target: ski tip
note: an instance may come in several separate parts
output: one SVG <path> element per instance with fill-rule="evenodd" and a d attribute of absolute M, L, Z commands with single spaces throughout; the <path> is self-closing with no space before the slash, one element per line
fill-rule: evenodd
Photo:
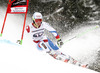
<path fill-rule="evenodd" d="M 87 63 L 86 65 L 82 65 L 81 67 L 86 68 L 90 67 L 89 66 Z"/>

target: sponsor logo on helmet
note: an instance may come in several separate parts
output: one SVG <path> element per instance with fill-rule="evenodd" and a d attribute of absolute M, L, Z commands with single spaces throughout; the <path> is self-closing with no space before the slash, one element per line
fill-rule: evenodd
<path fill-rule="evenodd" d="M 38 17 L 42 17 L 39 15 L 35 16 Z"/>

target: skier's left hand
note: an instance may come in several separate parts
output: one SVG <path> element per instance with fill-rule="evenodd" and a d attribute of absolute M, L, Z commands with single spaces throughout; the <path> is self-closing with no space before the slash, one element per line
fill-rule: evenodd
<path fill-rule="evenodd" d="M 57 39 L 57 43 L 59 47 L 60 47 L 64 44 L 60 38 L 58 41 Z"/>

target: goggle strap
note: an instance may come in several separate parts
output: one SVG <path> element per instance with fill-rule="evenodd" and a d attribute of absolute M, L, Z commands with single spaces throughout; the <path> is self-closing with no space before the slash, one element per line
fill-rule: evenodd
<path fill-rule="evenodd" d="M 34 21 L 36 20 L 32 17 L 32 18 Z"/>

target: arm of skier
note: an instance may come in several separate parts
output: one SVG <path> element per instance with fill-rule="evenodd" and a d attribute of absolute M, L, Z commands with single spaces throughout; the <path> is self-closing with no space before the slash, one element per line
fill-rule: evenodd
<path fill-rule="evenodd" d="M 28 24 L 26 27 L 26 30 L 29 34 L 30 30 L 30 26 Z"/>
<path fill-rule="evenodd" d="M 45 25 L 45 29 L 46 29 L 51 33 L 54 35 L 57 40 L 57 43 L 60 48 L 63 44 L 63 43 L 60 37 L 54 28 L 52 27 L 47 23 Z"/>

